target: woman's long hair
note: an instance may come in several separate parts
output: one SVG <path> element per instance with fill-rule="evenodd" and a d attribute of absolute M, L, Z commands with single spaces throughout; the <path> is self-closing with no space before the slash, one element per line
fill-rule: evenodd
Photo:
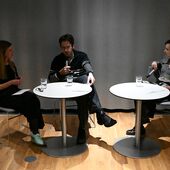
<path fill-rule="evenodd" d="M 6 50 L 13 44 L 9 42 L 4 40 L 0 40 L 0 79 L 4 79 L 6 77 L 5 68 L 5 56 Z M 15 69 L 15 65 L 12 61 L 8 64 L 12 67 L 11 68 Z"/>

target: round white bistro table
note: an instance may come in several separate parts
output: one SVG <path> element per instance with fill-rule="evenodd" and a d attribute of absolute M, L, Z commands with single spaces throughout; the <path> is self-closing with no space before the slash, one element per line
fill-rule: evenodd
<path fill-rule="evenodd" d="M 56 83 L 49 83 L 47 84 L 47 88 L 45 89 L 41 92 L 40 90 L 41 86 L 38 86 L 33 89 L 33 91 L 36 95 L 47 98 L 53 98 L 60 99 L 60 112 L 62 116 L 62 136 L 57 137 L 53 137 L 46 139 L 46 142 L 47 146 L 42 148 L 42 151 L 47 154 L 47 155 L 56 157 L 61 156 L 71 156 L 76 155 L 81 153 L 87 149 L 87 144 L 83 144 L 79 145 L 76 144 L 76 138 L 71 136 L 67 136 L 66 119 L 66 114 L 65 99 L 70 98 L 82 96 L 87 94 L 91 92 L 91 88 L 88 84 L 76 83 L 58 82 L 54 82 Z"/>
<path fill-rule="evenodd" d="M 143 83 L 137 84 L 134 82 L 130 82 L 126 83 L 123 83 L 111 86 L 109 90 L 109 91 L 116 96 L 128 99 L 131 99 L 136 100 L 137 105 L 136 106 L 136 124 L 135 128 L 136 133 L 135 134 L 135 138 L 133 137 L 128 137 L 120 140 L 113 145 L 113 148 L 118 152 L 123 155 L 130 157 L 136 158 L 141 157 L 145 157 L 155 155 L 159 153 L 160 151 L 160 147 L 157 142 L 151 139 L 147 138 L 141 137 L 140 133 L 141 121 L 141 114 L 142 100 L 149 100 L 160 99 L 165 97 L 169 95 L 169 90 L 164 87 L 163 87 L 156 85 L 147 83 Z"/>

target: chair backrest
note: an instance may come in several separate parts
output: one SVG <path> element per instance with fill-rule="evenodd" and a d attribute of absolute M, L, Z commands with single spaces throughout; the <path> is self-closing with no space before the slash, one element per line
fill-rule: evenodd
<path fill-rule="evenodd" d="M 157 103 L 156 109 L 160 112 L 170 113 L 170 101 L 164 101 L 162 102 L 158 104 Z"/>
<path fill-rule="evenodd" d="M 165 102 L 161 102 L 160 105 L 169 106 L 170 106 L 170 101 L 163 101 Z"/>

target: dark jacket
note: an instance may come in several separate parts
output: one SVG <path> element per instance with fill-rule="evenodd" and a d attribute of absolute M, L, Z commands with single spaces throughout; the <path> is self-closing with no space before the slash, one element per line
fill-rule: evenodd
<path fill-rule="evenodd" d="M 76 77 L 84 74 L 88 74 L 89 72 L 93 72 L 93 70 L 90 64 L 90 61 L 86 53 L 79 51 L 74 50 L 74 55 L 73 59 L 69 65 L 70 66 L 71 66 L 72 73 L 74 77 Z M 64 66 L 66 66 L 67 57 L 62 53 L 58 54 L 53 60 L 51 64 L 50 71 L 48 78 L 51 81 L 49 82 L 58 81 L 64 81 L 66 76 L 61 76 L 59 72 Z"/>

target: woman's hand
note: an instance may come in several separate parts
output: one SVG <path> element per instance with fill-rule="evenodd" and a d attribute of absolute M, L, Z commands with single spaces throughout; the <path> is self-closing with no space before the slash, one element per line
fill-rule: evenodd
<path fill-rule="evenodd" d="M 9 81 L 11 85 L 14 85 L 19 86 L 21 83 L 21 79 L 14 79 Z"/>
<path fill-rule="evenodd" d="M 11 86 L 12 85 L 19 86 L 21 83 L 21 79 L 15 79 L 11 80 L 5 83 L 0 84 L 0 90 L 6 89 L 7 88 Z"/>

